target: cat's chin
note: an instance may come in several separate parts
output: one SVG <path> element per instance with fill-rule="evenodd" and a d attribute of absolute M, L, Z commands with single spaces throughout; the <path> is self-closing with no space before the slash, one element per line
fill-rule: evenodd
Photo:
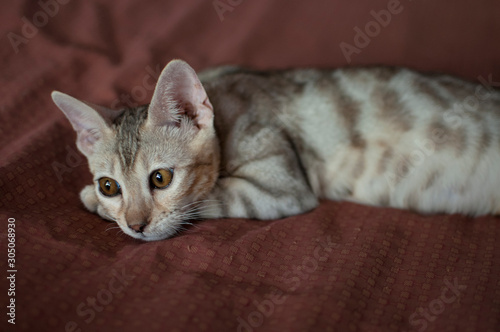
<path fill-rule="evenodd" d="M 134 238 L 135 239 L 141 240 L 147 242 L 159 241 L 167 239 L 172 237 L 176 234 L 174 233 L 171 234 L 167 233 L 159 235 L 155 234 L 142 234 L 144 233 L 136 234 L 131 234 L 127 232 L 126 234 Z"/>
<path fill-rule="evenodd" d="M 159 235 L 142 236 L 134 236 L 135 239 L 141 240 L 147 242 L 159 241 L 167 239 L 173 236 L 173 233 L 172 235 L 167 234 L 165 235 L 157 236 Z"/>

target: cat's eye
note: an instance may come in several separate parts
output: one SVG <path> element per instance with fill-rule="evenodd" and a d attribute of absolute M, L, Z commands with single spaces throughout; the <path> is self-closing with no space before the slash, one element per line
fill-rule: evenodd
<path fill-rule="evenodd" d="M 110 197 L 115 196 L 121 193 L 121 189 L 119 183 L 114 180 L 108 177 L 103 177 L 98 180 L 100 192 L 104 195 Z"/>
<path fill-rule="evenodd" d="M 168 187 L 168 186 L 171 182 L 173 177 L 173 170 L 169 169 L 160 169 L 151 173 L 150 180 L 151 187 L 154 189 L 162 189 Z"/>

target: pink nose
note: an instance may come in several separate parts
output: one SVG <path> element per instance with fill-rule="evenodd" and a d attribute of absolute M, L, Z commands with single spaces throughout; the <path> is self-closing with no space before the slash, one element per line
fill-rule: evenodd
<path fill-rule="evenodd" d="M 146 221 L 141 223 L 138 223 L 130 225 L 129 224 L 129 228 L 133 230 L 137 233 L 143 233 L 147 225 Z"/>

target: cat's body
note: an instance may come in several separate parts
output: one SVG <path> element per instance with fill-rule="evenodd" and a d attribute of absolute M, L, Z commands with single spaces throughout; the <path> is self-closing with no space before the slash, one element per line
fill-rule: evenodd
<path fill-rule="evenodd" d="M 210 77 L 204 84 L 215 111 L 215 123 L 222 149 L 222 168 L 230 178 L 235 176 L 251 183 L 257 181 L 271 186 L 252 195 L 268 202 L 289 196 L 291 206 L 300 207 L 300 212 L 314 205 L 314 197 L 351 200 L 367 204 L 413 209 L 423 212 L 437 212 L 482 214 L 500 211 L 500 93 L 492 94 L 480 103 L 476 93 L 477 86 L 448 76 L 427 76 L 404 69 L 374 68 L 341 69 L 334 71 L 300 70 L 271 73 L 248 72 L 231 69 L 228 73 Z M 222 214 L 245 217 L 270 218 L 287 215 L 290 207 L 284 209 L 272 208 L 268 212 L 251 205 L 251 199 L 239 198 L 234 192 L 221 199 L 226 202 L 233 201 Z M 478 107 L 475 111 L 467 104 L 469 96 L 477 99 Z M 251 165 L 257 159 L 261 164 Z"/>
<path fill-rule="evenodd" d="M 488 87 L 475 85 L 447 76 L 426 76 L 409 70 L 379 67 L 340 69 L 332 71 L 307 69 L 273 72 L 257 72 L 231 67 L 224 67 L 200 73 L 203 88 L 189 65 L 175 60 L 162 72 L 151 106 L 115 113 L 97 110 L 108 123 L 88 126 L 87 131 L 99 126 L 104 134 L 93 137 L 90 151 L 83 146 L 89 141 L 68 110 L 79 108 L 71 97 L 56 94 L 53 99 L 66 114 L 79 134 L 80 149 L 86 154 L 96 181 L 108 178 L 121 184 L 120 193 L 107 198 L 99 192 L 99 183 L 82 190 L 82 199 L 89 209 L 108 219 L 116 220 L 127 234 L 147 241 L 165 238 L 175 233 L 184 220 L 197 215 L 203 218 L 218 217 L 278 218 L 301 213 L 314 208 L 320 198 L 353 201 L 372 205 L 414 209 L 420 212 L 456 212 L 475 215 L 500 212 L 500 93 Z M 145 183 L 143 179 L 152 177 L 159 168 L 169 171 L 161 173 L 172 181 L 163 190 Z M 100 120 L 84 120 L 93 123 Z"/>

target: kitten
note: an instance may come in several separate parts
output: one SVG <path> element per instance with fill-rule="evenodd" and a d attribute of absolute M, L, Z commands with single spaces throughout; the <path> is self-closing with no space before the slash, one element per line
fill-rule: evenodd
<path fill-rule="evenodd" d="M 273 219 L 302 213 L 317 207 L 319 198 L 351 201 L 372 205 L 411 209 L 424 213 L 446 212 L 476 215 L 500 213 L 500 93 L 488 87 L 480 86 L 447 76 L 424 75 L 405 69 L 375 67 L 338 69 L 332 71 L 308 69 L 268 72 L 251 71 L 235 67 L 222 67 L 200 73 L 200 78 L 187 63 L 176 59 L 167 65 L 159 78 L 151 103 L 137 108 L 115 111 L 80 101 L 55 90 L 51 98 L 65 114 L 77 133 L 77 147 L 88 159 L 95 183 L 82 189 L 81 198 L 87 209 L 117 223 L 125 233 L 135 238 L 148 241 L 164 239 L 176 234 L 190 219 L 229 217 Z"/>

